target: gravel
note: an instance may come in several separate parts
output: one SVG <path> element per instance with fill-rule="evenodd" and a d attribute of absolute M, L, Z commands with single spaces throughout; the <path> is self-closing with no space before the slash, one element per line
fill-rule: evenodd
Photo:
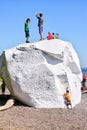
<path fill-rule="evenodd" d="M 83 94 L 82 97 L 81 103 L 76 106 L 71 110 L 58 108 L 54 109 L 47 109 L 45 108 L 41 109 L 37 109 L 29 107 L 25 105 L 18 101 L 16 101 L 13 107 L 4 111 L 0 111 L 0 130 L 87 130 L 87 94 Z M 1 95 L 1 91 L 0 94 L 0 106 L 4 105 L 6 101 L 10 98 L 10 93 L 6 89 L 5 95 Z"/>

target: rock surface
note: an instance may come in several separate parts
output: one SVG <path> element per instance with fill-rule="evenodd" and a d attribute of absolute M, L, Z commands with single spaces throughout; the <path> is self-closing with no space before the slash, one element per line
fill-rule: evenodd
<path fill-rule="evenodd" d="M 67 86 L 69 87 L 71 98 L 72 105 L 73 107 L 81 101 L 81 86 L 82 74 L 81 72 L 79 60 L 77 55 L 74 49 L 71 44 L 71 43 L 67 42 L 57 39 L 53 40 L 45 40 L 34 43 L 24 44 L 15 47 L 8 50 L 4 51 L 0 58 L 0 76 L 2 76 L 5 81 L 6 85 L 7 85 L 9 90 L 13 96 L 24 103 L 30 106 L 37 108 L 64 108 L 66 107 L 64 103 L 63 94 L 65 93 Z"/>

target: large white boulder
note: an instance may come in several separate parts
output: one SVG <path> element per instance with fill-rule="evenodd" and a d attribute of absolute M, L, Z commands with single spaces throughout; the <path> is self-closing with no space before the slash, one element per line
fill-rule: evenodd
<path fill-rule="evenodd" d="M 68 85 L 70 91 L 71 97 L 72 106 L 74 107 L 76 104 L 80 103 L 81 99 L 81 85 L 82 75 L 81 71 L 78 57 L 71 43 L 67 42 L 57 39 L 54 40 L 47 40 L 39 41 L 35 43 L 23 44 L 10 49 L 3 52 L 0 58 L 0 76 L 2 76 L 5 81 L 6 85 L 7 85 L 9 90 L 13 96 L 24 103 L 30 106 L 37 108 L 65 108 L 64 100 L 63 95 L 65 92 Z"/>

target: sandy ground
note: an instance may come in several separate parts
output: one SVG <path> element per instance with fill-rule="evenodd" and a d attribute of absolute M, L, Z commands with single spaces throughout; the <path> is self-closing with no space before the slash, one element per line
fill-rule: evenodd
<path fill-rule="evenodd" d="M 87 94 L 83 94 L 81 103 L 76 106 L 73 110 L 63 109 L 37 109 L 31 108 L 23 104 L 18 101 L 16 101 L 13 107 L 9 109 L 4 111 L 0 111 L 0 130 L 87 130 Z M 6 91 L 5 96 L 1 95 L 1 91 L 0 94 L 0 106 L 1 106 L 10 98 L 9 93 L 6 89 Z"/>

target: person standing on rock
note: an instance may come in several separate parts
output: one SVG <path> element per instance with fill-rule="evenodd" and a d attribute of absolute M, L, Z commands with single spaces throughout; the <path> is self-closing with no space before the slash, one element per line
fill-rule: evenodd
<path fill-rule="evenodd" d="M 29 43 L 28 39 L 30 35 L 29 34 L 29 30 L 30 18 L 27 18 L 25 23 L 24 26 L 25 35 L 26 39 L 26 43 Z"/>
<path fill-rule="evenodd" d="M 43 40 L 43 34 L 42 36 L 43 30 L 43 19 L 42 18 L 43 14 L 41 13 L 37 14 L 36 16 L 38 20 L 38 24 L 40 37 L 40 40 Z"/>

